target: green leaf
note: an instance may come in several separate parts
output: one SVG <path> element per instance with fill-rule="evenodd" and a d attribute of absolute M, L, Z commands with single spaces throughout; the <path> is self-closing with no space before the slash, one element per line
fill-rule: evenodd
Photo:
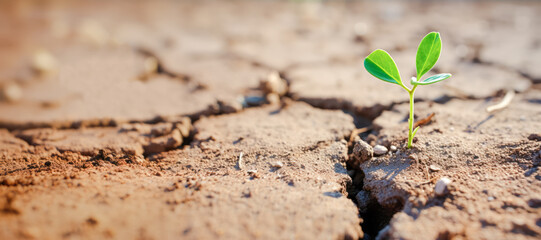
<path fill-rule="evenodd" d="M 411 80 L 411 84 L 414 85 L 427 85 L 439 82 L 444 80 L 452 76 L 451 74 L 447 73 L 441 73 L 443 74 L 439 74 L 431 76 L 424 80 L 420 81 L 416 81 L 416 78 L 412 78 Z"/>
<path fill-rule="evenodd" d="M 425 36 L 419 44 L 416 57 L 416 61 L 417 77 L 419 79 L 433 67 L 437 61 L 440 55 L 442 44 L 439 32 L 431 32 Z"/>
<path fill-rule="evenodd" d="M 394 61 L 390 55 L 386 51 L 379 49 L 374 51 L 364 59 L 364 66 L 367 71 L 375 77 L 387 82 L 394 83 L 402 86 L 402 83 L 398 69 Z"/>
<path fill-rule="evenodd" d="M 414 130 L 412 134 L 412 137 L 411 138 L 413 139 L 417 132 L 420 127 L 418 125 Z"/>

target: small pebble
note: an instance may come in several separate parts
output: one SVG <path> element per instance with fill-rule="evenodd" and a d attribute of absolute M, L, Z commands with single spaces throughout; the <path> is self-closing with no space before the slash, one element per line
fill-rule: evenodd
<path fill-rule="evenodd" d="M 21 100 L 23 93 L 22 95 L 22 91 L 18 84 L 14 83 L 9 83 L 2 87 L 0 97 L 2 99 L 9 102 L 16 102 L 20 100 Z"/>
<path fill-rule="evenodd" d="M 272 162 L 271 166 L 277 168 L 281 168 L 283 167 L 283 163 L 281 161 L 277 161 L 273 163 Z"/>
<path fill-rule="evenodd" d="M 390 146 L 390 151 L 395 152 L 397 151 L 397 147 L 393 145 Z"/>
<path fill-rule="evenodd" d="M 218 107 L 220 112 L 223 113 L 232 113 L 237 112 L 243 109 L 243 101 L 239 99 L 238 100 L 222 101 L 218 101 Z"/>
<path fill-rule="evenodd" d="M 437 182 L 435 186 L 435 194 L 438 196 L 442 196 L 448 193 L 449 191 L 448 186 L 451 182 L 451 180 L 450 179 L 446 177 L 441 177 Z"/>
<path fill-rule="evenodd" d="M 441 168 L 435 165 L 430 165 L 429 168 L 431 171 L 436 172 L 441 170 Z"/>
<path fill-rule="evenodd" d="M 489 201 L 493 201 L 495 198 L 491 196 L 490 196 L 486 199 Z"/>
<path fill-rule="evenodd" d="M 38 74 L 43 75 L 48 75 L 57 72 L 58 68 L 58 64 L 56 59 L 50 52 L 43 50 L 42 50 L 35 52 L 32 58 L 32 67 Z"/>
<path fill-rule="evenodd" d="M 265 97 L 261 96 L 246 96 L 241 100 L 241 104 L 245 107 L 254 106 L 259 106 L 265 103 L 266 99 Z"/>
<path fill-rule="evenodd" d="M 260 87 L 266 94 L 275 93 L 279 95 L 280 96 L 282 96 L 286 94 L 288 89 L 287 82 L 283 79 L 280 77 L 279 73 L 275 71 L 269 74 L 268 77 L 260 82 Z"/>
<path fill-rule="evenodd" d="M 380 145 L 376 145 L 375 147 L 374 145 L 373 151 L 374 149 L 374 154 L 377 155 L 382 155 L 387 153 L 388 151 L 388 149 L 384 146 Z"/>

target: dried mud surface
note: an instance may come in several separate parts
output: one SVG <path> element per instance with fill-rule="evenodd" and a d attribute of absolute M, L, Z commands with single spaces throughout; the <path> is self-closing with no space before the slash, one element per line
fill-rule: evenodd
<path fill-rule="evenodd" d="M 541 118 L 540 28 L 541 3 L 533 2 L 447 2 L 441 3 L 363 2 L 181 1 L 101 2 L 96 1 L 0 2 L 0 213 L 0 239 L 539 239 L 541 235 Z M 422 124 L 412 149 L 406 149 L 408 96 L 401 88 L 374 79 L 362 67 L 362 59 L 375 48 L 387 49 L 396 61 L 405 82 L 414 72 L 414 56 L 420 37 L 430 31 L 442 32 L 443 53 L 432 73 L 451 72 L 454 77 L 438 84 L 418 88 L 415 117 Z M 514 92 L 514 98 L 502 109 L 490 112 L 486 110 Z M 435 185 L 444 177 L 452 181 L 441 191 L 435 191 Z M 392 149 L 381 155 L 370 151 L 376 144 Z"/>

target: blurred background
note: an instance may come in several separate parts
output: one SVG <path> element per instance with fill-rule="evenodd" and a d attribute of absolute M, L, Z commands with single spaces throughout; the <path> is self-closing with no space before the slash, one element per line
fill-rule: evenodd
<path fill-rule="evenodd" d="M 415 72 L 415 53 L 419 41 L 430 31 L 440 31 L 443 41 L 442 55 L 432 73 L 449 72 L 454 76 L 439 87 L 431 87 L 419 93 L 419 99 L 442 101 L 449 97 L 468 98 L 484 98 L 496 96 L 506 90 L 525 91 L 541 81 L 541 2 L 537 1 L 0 1 L 0 126 L 11 128 L 31 126 L 70 126 L 74 124 L 109 125 L 127 121 L 145 121 L 168 116 L 196 116 L 215 112 L 233 112 L 253 105 L 276 102 L 279 98 L 290 97 L 328 108 L 340 108 L 345 104 L 355 113 L 368 117 L 376 115 L 374 107 L 404 101 L 401 90 L 375 80 L 362 67 L 363 58 L 376 48 L 385 49 L 393 56 L 406 82 Z"/>

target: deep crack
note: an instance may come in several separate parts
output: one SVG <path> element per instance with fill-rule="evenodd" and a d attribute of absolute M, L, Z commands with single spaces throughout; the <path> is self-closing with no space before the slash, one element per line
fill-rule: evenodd
<path fill-rule="evenodd" d="M 363 239 L 375 239 L 379 232 L 387 226 L 394 214 L 402 210 L 404 203 L 401 201 L 397 201 L 397 205 L 390 208 L 385 208 L 378 203 L 377 199 L 368 191 L 364 190 L 364 180 L 365 174 L 363 170 L 352 163 L 355 161 L 350 161 L 353 157 L 352 153 L 355 143 L 348 138 L 348 142 L 352 142 L 354 143 L 348 146 L 348 161 L 346 165 L 348 173 L 352 179 L 352 184 L 347 188 L 348 198 L 354 202 L 358 208 L 360 218 L 363 220 L 361 224 L 362 229 L 365 235 Z M 362 141 L 366 140 L 366 137 L 374 132 L 374 130 L 370 130 L 359 135 Z M 351 135 L 350 137 L 357 137 L 357 135 L 355 136 Z"/>

